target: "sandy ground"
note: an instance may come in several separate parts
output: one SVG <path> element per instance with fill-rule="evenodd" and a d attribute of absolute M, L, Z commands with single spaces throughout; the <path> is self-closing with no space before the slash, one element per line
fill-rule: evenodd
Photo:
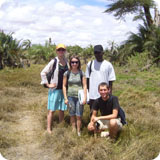
<path fill-rule="evenodd" d="M 1 155 L 8 160 L 52 160 L 56 159 L 53 155 L 53 148 L 48 149 L 43 146 L 44 141 L 47 136 L 50 136 L 46 131 L 44 124 L 44 120 L 42 120 L 41 116 L 42 116 L 41 112 L 42 112 L 41 108 L 35 109 L 27 107 L 26 108 L 19 111 L 16 111 L 12 113 L 10 113 L 9 118 L 12 117 L 12 118 L 9 123 L 8 121 L 3 123 L 5 132 L 9 135 L 5 135 L 16 141 L 16 145 L 14 145 L 4 150 L 3 149 Z M 31 96 L 33 97 L 28 97 L 24 102 L 32 102 L 32 104 L 39 103 L 38 107 L 41 107 L 45 100 L 45 104 L 46 102 L 46 98 L 42 99 L 42 97 L 37 97 Z M 26 100 L 30 98 L 30 101 Z M 27 105 L 31 105 L 31 104 L 27 104 Z M 18 100 L 17 103 L 19 103 Z"/>
<path fill-rule="evenodd" d="M 42 130 L 42 125 L 37 116 L 33 111 L 24 111 L 26 112 L 22 113 L 21 114 L 17 119 L 15 123 L 18 125 L 13 125 L 11 126 L 15 128 L 14 129 L 10 128 L 10 129 L 15 131 L 14 135 L 15 134 L 19 135 L 19 140 L 17 145 L 15 146 L 17 147 L 10 147 L 7 151 L 6 155 L 8 156 L 4 158 L 8 159 L 6 160 L 52 160 L 56 159 L 53 156 L 53 149 L 44 149 L 46 148 L 42 146 L 42 139 L 47 135 L 46 130 L 45 132 L 43 128 Z"/>

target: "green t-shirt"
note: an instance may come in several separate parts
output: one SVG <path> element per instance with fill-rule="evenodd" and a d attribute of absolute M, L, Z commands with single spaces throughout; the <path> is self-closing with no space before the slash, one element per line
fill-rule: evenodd
<path fill-rule="evenodd" d="M 78 97 L 78 90 L 81 90 L 82 88 L 81 80 L 80 73 L 81 72 L 74 73 L 70 72 L 70 75 L 68 81 L 68 88 L 67 95 L 70 96 L 74 97 Z M 64 76 L 68 77 L 67 76 L 67 70 L 64 74 Z M 83 78 L 85 76 L 83 71 L 82 74 Z"/>

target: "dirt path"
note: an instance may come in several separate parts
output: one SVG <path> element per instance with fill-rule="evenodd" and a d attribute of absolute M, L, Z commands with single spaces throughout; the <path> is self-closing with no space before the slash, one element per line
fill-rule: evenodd
<path fill-rule="evenodd" d="M 11 114 L 13 121 L 12 120 L 8 123 L 6 123 L 8 126 L 7 136 L 11 138 L 8 139 L 14 139 L 12 140 L 16 142 L 14 143 L 13 141 L 13 145 L 6 150 L 5 150 L 4 154 L 2 153 L 3 156 L 8 160 L 52 160 L 56 159 L 53 156 L 53 149 L 54 148 L 50 149 L 43 147 L 43 144 L 46 137 L 50 135 L 46 134 L 44 123 L 45 123 L 43 118 L 46 113 L 42 111 L 42 108 L 40 107 L 45 105 L 40 104 L 47 100 L 46 99 L 42 99 L 41 97 L 38 98 L 42 100 L 38 102 L 37 98 L 35 99 L 37 100 L 32 101 L 31 100 L 32 104 L 25 104 L 26 107 L 19 111 L 14 112 Z M 36 107 L 27 107 L 33 105 L 36 104 Z"/>

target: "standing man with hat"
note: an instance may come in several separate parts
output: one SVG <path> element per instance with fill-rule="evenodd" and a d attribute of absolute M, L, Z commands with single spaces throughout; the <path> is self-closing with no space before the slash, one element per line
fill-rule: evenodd
<path fill-rule="evenodd" d="M 94 47 L 94 52 L 95 60 L 88 62 L 86 69 L 87 87 L 88 89 L 89 87 L 89 93 L 90 101 L 89 103 L 91 112 L 92 110 L 92 106 L 95 100 L 100 97 L 100 95 L 98 91 L 98 85 L 102 82 L 106 82 L 109 86 L 109 91 L 111 95 L 112 93 L 112 84 L 116 79 L 115 73 L 114 69 L 112 65 L 109 61 L 103 59 L 103 55 L 104 53 L 102 45 L 97 45 L 95 46 Z"/>

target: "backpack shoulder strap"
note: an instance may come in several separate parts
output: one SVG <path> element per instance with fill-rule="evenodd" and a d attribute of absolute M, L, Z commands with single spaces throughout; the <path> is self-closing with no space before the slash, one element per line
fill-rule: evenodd
<path fill-rule="evenodd" d="M 70 76 L 70 70 L 68 70 L 67 73 L 67 82 L 68 84 L 68 80 Z"/>
<path fill-rule="evenodd" d="M 92 59 L 89 65 L 89 78 L 87 78 L 87 89 L 89 90 L 90 81 L 89 83 L 90 80 L 89 80 L 92 69 L 91 69 L 93 61 Z"/>
<path fill-rule="evenodd" d="M 93 59 L 90 63 L 89 68 L 89 78 L 91 73 L 92 70 L 91 69 L 93 61 Z"/>
<path fill-rule="evenodd" d="M 54 61 L 52 69 L 52 79 L 54 76 L 54 72 L 56 68 L 57 63 L 57 59 L 55 58 L 54 57 Z"/>
<path fill-rule="evenodd" d="M 82 70 L 79 71 L 80 75 L 81 83 L 83 89 L 83 74 Z"/>
<path fill-rule="evenodd" d="M 55 70 L 56 68 L 57 62 L 57 58 L 54 58 L 54 61 L 53 68 L 51 69 Z"/>
<path fill-rule="evenodd" d="M 66 85 L 68 89 L 68 80 L 70 76 L 71 71 L 69 69 L 67 72 L 67 82 Z M 83 88 L 82 78 L 83 80 L 83 74 L 81 69 L 79 72 L 82 86 Z"/>
<path fill-rule="evenodd" d="M 68 70 L 67 73 L 67 77 L 66 86 L 67 91 L 68 89 L 68 80 L 70 76 L 70 70 Z"/>

